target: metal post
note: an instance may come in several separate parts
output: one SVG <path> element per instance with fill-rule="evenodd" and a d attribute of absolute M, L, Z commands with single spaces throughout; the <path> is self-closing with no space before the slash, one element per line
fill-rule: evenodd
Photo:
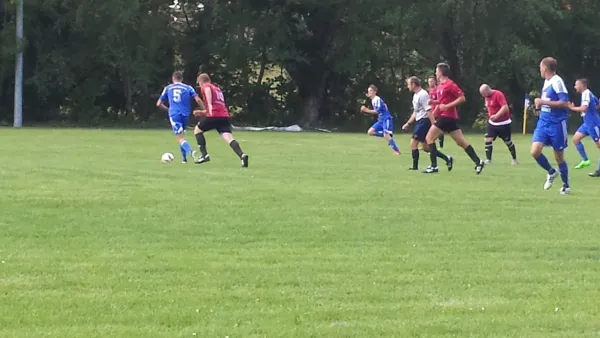
<path fill-rule="evenodd" d="M 18 53 L 16 58 L 15 77 L 14 106 L 14 128 L 21 128 L 23 119 L 22 110 L 23 99 L 22 95 L 23 91 L 23 31 L 24 5 L 24 0 L 18 0 L 17 7 L 16 37 L 17 43 Z"/>

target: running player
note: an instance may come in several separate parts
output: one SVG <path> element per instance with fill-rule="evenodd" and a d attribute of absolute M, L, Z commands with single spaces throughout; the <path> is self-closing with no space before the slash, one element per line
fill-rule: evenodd
<path fill-rule="evenodd" d="M 197 81 L 203 97 L 206 109 L 195 111 L 194 115 L 205 115 L 204 119 L 198 123 L 194 130 L 198 146 L 202 156 L 196 160 L 197 164 L 205 163 L 210 161 L 210 156 L 207 151 L 204 133 L 215 128 L 221 136 L 229 145 L 241 160 L 243 168 L 248 167 L 249 163 L 249 156 L 243 152 L 239 144 L 233 137 L 231 124 L 230 115 L 226 106 L 224 96 L 220 88 L 211 83 L 211 80 L 208 74 L 203 73 L 198 76 Z"/>
<path fill-rule="evenodd" d="M 435 111 L 436 106 L 440 103 L 439 102 L 437 98 L 437 91 L 436 93 L 437 81 L 435 74 L 434 76 L 430 76 L 428 79 L 428 93 L 430 98 L 429 103 L 432 112 Z M 439 138 L 439 147 L 443 149 L 444 143 L 444 135 L 442 134 Z M 434 119 L 438 117 L 434 116 Z"/>
<path fill-rule="evenodd" d="M 367 92 L 367 96 L 371 101 L 373 109 L 370 109 L 365 106 L 360 107 L 362 112 L 370 114 L 378 115 L 378 120 L 368 129 L 368 135 L 385 138 L 388 142 L 389 146 L 393 149 L 395 155 L 399 155 L 400 151 L 393 138 L 393 119 L 391 113 L 390 113 L 386 104 L 377 94 L 378 89 L 375 85 L 370 85 Z"/>
<path fill-rule="evenodd" d="M 465 138 L 457 123 L 458 117 L 457 107 L 466 101 L 464 94 L 457 84 L 449 78 L 450 72 L 450 68 L 448 64 L 444 63 L 439 63 L 436 68 L 436 76 L 440 83 L 437 87 L 437 91 L 439 104 L 433 113 L 434 117 L 439 111 L 439 116 L 429 130 L 426 136 L 426 140 L 430 153 L 431 165 L 423 172 L 429 174 L 438 172 L 437 160 L 438 154 L 436 143 L 437 138 L 444 133 L 448 133 L 457 144 L 462 147 L 475 164 L 475 171 L 478 176 L 484 168 L 484 163 L 477 155 L 475 151 Z"/>
<path fill-rule="evenodd" d="M 511 119 L 511 113 L 506 100 L 505 96 L 501 91 L 492 89 L 489 85 L 483 83 L 480 87 L 480 93 L 484 98 L 489 117 L 485 139 L 486 165 L 492 163 L 493 143 L 498 136 L 504 141 L 512 157 L 512 164 L 518 164 L 515 146 L 511 139 L 512 132 Z"/>
<path fill-rule="evenodd" d="M 557 60 L 551 57 L 545 57 L 540 63 L 540 74 L 545 80 L 541 93 L 542 98 L 536 98 L 534 102 L 536 110 L 540 111 L 539 119 L 533 135 L 531 150 L 531 155 L 537 162 L 547 173 L 547 177 L 543 188 L 547 190 L 551 188 L 555 179 L 560 174 L 563 184 L 559 193 L 563 195 L 569 194 L 571 190 L 568 179 L 568 166 L 564 159 L 564 150 L 568 147 L 567 122 L 569 111 L 569 99 L 566 87 L 561 77 L 556 74 L 557 68 Z M 551 166 L 548 160 L 542 152 L 544 146 L 552 146 L 554 150 L 555 159 L 558 166 L 558 171 Z"/>
<path fill-rule="evenodd" d="M 411 141 L 411 145 L 413 164 L 409 170 L 418 170 L 419 154 L 418 144 L 423 143 L 423 150 L 427 152 L 428 150 L 425 138 L 428 131 L 431 126 L 435 121 L 429 105 L 429 94 L 421 87 L 421 80 L 417 77 L 413 76 L 406 80 L 408 90 L 414 93 L 412 101 L 413 108 L 413 112 L 410 118 L 403 126 L 403 130 L 407 130 L 412 123 L 416 122 Z M 437 155 L 447 163 L 449 170 L 452 170 L 453 160 L 451 156 L 447 156 L 438 150 Z"/>
<path fill-rule="evenodd" d="M 187 155 L 194 155 L 191 147 L 184 137 L 184 133 L 187 126 L 192 109 L 190 100 L 194 99 L 200 107 L 203 107 L 202 102 L 193 87 L 183 83 L 183 72 L 177 71 L 172 74 L 172 83 L 164 88 L 160 97 L 156 103 L 156 106 L 168 112 L 171 126 L 180 146 L 180 150 L 182 155 L 182 162 L 187 164 Z M 163 103 L 168 102 L 168 107 Z"/>
<path fill-rule="evenodd" d="M 588 88 L 588 80 L 584 78 L 576 80 L 575 84 L 575 88 L 577 92 L 581 94 L 581 105 L 577 108 L 573 103 L 569 103 L 570 110 L 580 113 L 583 118 L 583 123 L 579 128 L 573 137 L 573 142 L 579 153 L 583 160 L 574 169 L 579 169 L 588 167 L 592 164 L 588 158 L 583 143 L 580 142 L 585 136 L 590 136 L 598 148 L 600 148 L 600 117 L 598 114 L 597 107 L 599 103 L 598 99 Z M 600 177 L 600 162 L 598 168 L 594 173 L 588 174 L 593 177 Z"/>

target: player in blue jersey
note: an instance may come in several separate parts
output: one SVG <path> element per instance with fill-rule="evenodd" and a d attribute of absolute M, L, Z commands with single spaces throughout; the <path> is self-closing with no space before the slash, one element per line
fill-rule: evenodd
<path fill-rule="evenodd" d="M 545 57 L 540 63 L 540 74 L 545 80 L 541 93 L 541 98 L 535 98 L 535 105 L 536 111 L 540 111 L 539 119 L 533 135 L 531 150 L 531 155 L 537 162 L 547 173 L 546 181 L 543 188 L 547 190 L 551 188 L 555 179 L 560 174 L 563 184 L 561 188 L 560 193 L 564 195 L 569 194 L 571 190 L 569 185 L 568 176 L 568 166 L 564 159 L 564 150 L 568 147 L 567 121 L 569 113 L 569 99 L 566 87 L 561 77 L 556 74 L 557 68 L 557 60 L 550 57 Z M 551 166 L 548 160 L 542 152 L 544 146 L 552 146 L 554 150 L 555 159 L 558 166 L 558 171 Z"/>
<path fill-rule="evenodd" d="M 170 123 L 174 134 L 175 134 L 179 144 L 183 163 L 187 163 L 187 155 L 195 155 L 191 147 L 184 137 L 184 133 L 187 126 L 190 115 L 192 111 L 192 98 L 196 101 L 200 107 L 204 108 L 204 105 L 193 87 L 183 83 L 183 73 L 178 71 L 173 73 L 172 78 L 172 84 L 165 87 L 156 105 L 163 110 L 168 111 Z M 168 101 L 168 107 L 164 104 Z"/>
<path fill-rule="evenodd" d="M 389 146 L 393 149 L 395 155 L 399 155 L 400 151 L 393 138 L 393 118 L 385 103 L 377 94 L 378 89 L 375 85 L 370 85 L 367 92 L 367 96 L 371 101 L 373 108 L 372 110 L 365 106 L 360 107 L 362 112 L 370 114 L 378 115 L 378 120 L 368 129 L 368 135 L 385 138 L 388 142 Z"/>
<path fill-rule="evenodd" d="M 569 103 L 569 107 L 572 111 L 580 113 L 583 118 L 583 123 L 579 128 L 573 137 L 573 141 L 582 159 L 582 161 L 574 168 L 579 169 L 588 167 L 592 164 L 587 155 L 585 149 L 581 140 L 587 136 L 591 137 L 598 148 L 600 148 L 600 117 L 597 110 L 599 103 L 598 99 L 588 88 L 588 80 L 584 78 L 576 80 L 575 84 L 575 88 L 577 92 L 581 94 L 581 103 L 579 107 L 576 107 L 573 103 Z M 590 173 L 590 176 L 595 177 L 600 177 L 600 162 L 597 169 L 594 173 Z"/>

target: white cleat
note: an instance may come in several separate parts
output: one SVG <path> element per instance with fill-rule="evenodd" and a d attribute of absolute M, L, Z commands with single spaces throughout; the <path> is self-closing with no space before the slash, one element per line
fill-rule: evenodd
<path fill-rule="evenodd" d="M 511 165 L 515 165 L 519 164 L 519 163 L 517 159 L 513 159 L 511 163 L 513 164 Z"/>
<path fill-rule="evenodd" d="M 492 163 L 491 160 L 485 160 L 484 163 L 486 166 L 491 164 Z"/>
<path fill-rule="evenodd" d="M 563 195 L 567 195 L 571 193 L 571 188 L 569 187 L 565 187 L 563 186 L 560 191 L 560 194 Z"/>
<path fill-rule="evenodd" d="M 547 174 L 547 178 L 545 183 L 544 184 L 544 190 L 549 190 L 552 186 L 554 181 L 559 175 L 558 171 L 556 171 L 552 174 Z"/>
<path fill-rule="evenodd" d="M 201 157 L 199 153 L 198 152 L 194 150 L 193 152 L 192 150 L 192 155 L 191 155 L 195 163 L 196 162 L 201 158 L 199 157 Z"/>

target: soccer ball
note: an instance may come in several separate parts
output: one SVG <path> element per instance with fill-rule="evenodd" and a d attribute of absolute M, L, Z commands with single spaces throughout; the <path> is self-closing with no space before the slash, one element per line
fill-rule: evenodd
<path fill-rule="evenodd" d="M 174 155 L 171 153 L 164 153 L 161 157 L 161 162 L 164 163 L 171 163 L 174 159 Z"/>

